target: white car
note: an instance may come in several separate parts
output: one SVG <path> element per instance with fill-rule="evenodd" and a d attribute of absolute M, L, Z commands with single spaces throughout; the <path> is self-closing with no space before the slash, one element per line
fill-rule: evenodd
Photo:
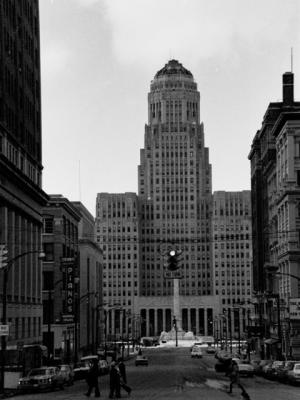
<path fill-rule="evenodd" d="M 192 349 L 191 353 L 191 357 L 194 358 L 202 358 L 203 354 L 202 349 L 200 347 L 196 346 L 195 345 Z"/>
<path fill-rule="evenodd" d="M 300 363 L 295 363 L 292 370 L 289 370 L 287 373 L 287 380 L 291 383 L 300 383 Z"/>

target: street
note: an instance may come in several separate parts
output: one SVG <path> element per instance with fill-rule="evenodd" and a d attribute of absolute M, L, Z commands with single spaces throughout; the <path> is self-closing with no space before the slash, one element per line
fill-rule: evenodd
<path fill-rule="evenodd" d="M 126 362 L 128 383 L 132 388 L 131 399 L 155 399 L 159 400 L 174 399 L 203 399 L 207 400 L 236 399 L 241 399 L 239 388 L 234 387 L 233 394 L 227 394 L 228 378 L 222 373 L 215 373 L 214 369 L 215 359 L 213 355 L 204 355 L 202 359 L 191 358 L 189 347 L 170 348 L 162 347 L 143 349 L 143 354 L 149 357 L 149 366 L 134 366 L 134 357 Z M 250 396 L 251 400 L 299 400 L 300 388 L 266 380 L 260 376 L 252 378 L 242 378 L 241 381 Z M 85 381 L 77 381 L 73 386 L 53 392 L 14 396 L 13 399 L 24 400 L 34 399 L 49 400 L 54 398 L 58 400 L 69 400 L 84 399 L 87 386 Z M 107 375 L 99 378 L 101 397 L 108 398 L 109 388 L 109 377 Z M 127 394 L 123 390 L 122 397 L 127 398 Z"/>

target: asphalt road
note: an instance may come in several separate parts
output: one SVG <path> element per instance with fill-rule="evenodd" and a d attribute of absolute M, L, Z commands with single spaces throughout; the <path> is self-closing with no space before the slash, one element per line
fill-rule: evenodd
<path fill-rule="evenodd" d="M 131 399 L 172 400 L 180 399 L 189 400 L 203 399 L 210 400 L 242 399 L 240 395 L 240 389 L 236 387 L 231 395 L 227 393 L 228 385 L 228 380 L 223 373 L 215 373 L 214 369 L 215 359 L 213 355 L 204 355 L 202 359 L 191 359 L 190 354 L 190 348 L 149 348 L 144 350 L 143 354 L 149 357 L 149 366 L 134 366 L 134 358 L 126 362 L 128 383 L 132 388 Z M 300 388 L 266 380 L 260 377 L 242 378 L 241 380 L 252 400 L 300 400 Z M 84 399 L 87 386 L 84 381 L 78 381 L 71 387 L 47 393 L 14 396 L 13 399 L 23 400 L 48 400 L 52 399 L 61 400 L 71 400 Z M 99 378 L 101 398 L 108 398 L 108 375 Z M 122 397 L 127 398 L 126 392 L 122 392 Z"/>

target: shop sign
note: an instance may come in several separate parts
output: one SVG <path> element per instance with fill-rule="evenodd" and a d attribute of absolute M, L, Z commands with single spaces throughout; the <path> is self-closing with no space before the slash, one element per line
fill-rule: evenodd
<path fill-rule="evenodd" d="M 300 320 L 300 298 L 290 298 L 289 301 L 289 309 L 290 319 L 293 320 Z"/>
<path fill-rule="evenodd" d="M 75 286 L 74 281 L 74 260 L 73 258 L 73 263 L 63 260 L 63 265 L 65 269 L 66 275 L 66 308 L 65 313 L 70 317 L 71 315 L 74 319 L 74 298 L 75 300 L 74 292 Z"/>

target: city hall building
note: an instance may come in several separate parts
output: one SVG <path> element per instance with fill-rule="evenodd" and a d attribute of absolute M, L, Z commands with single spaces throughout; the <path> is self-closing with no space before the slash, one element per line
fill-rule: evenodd
<path fill-rule="evenodd" d="M 104 286 L 103 295 L 104 302 L 116 317 L 111 323 L 110 331 L 120 335 L 129 330 L 136 315 L 140 317 L 141 335 L 159 335 L 161 331 L 169 331 L 172 327 L 174 304 L 174 280 L 167 274 L 166 263 L 166 255 L 170 249 L 181 251 L 179 290 L 179 305 L 180 313 L 176 316 L 178 325 L 185 331 L 192 331 L 196 334 L 212 334 L 214 314 L 219 313 L 219 301 L 213 291 L 212 258 L 212 197 L 211 166 L 209 162 L 209 150 L 205 145 L 203 124 L 200 117 L 200 94 L 192 74 L 176 60 L 170 60 L 162 69 L 157 72 L 150 86 L 148 97 L 148 123 L 145 128 L 144 147 L 141 151 L 138 173 L 138 195 L 126 194 L 112 195 L 101 193 L 97 195 L 96 216 L 96 238 L 104 254 L 103 275 Z"/>

